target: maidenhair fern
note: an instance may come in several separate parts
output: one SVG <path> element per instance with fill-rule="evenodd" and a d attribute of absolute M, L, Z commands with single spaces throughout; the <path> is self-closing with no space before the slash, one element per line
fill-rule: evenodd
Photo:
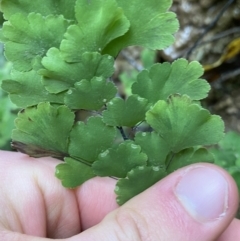
<path fill-rule="evenodd" d="M 223 137 L 224 124 L 218 116 L 212 115 L 200 105 L 200 100 L 206 97 L 210 87 L 208 83 L 200 78 L 204 70 L 198 62 L 179 59 L 171 63 L 155 64 L 137 75 L 125 99 L 121 98 L 119 87 L 110 79 L 114 72 L 114 61 L 121 50 L 126 47 L 136 45 L 154 50 L 163 49 L 171 45 L 174 40 L 173 34 L 178 30 L 178 22 L 174 13 L 168 11 L 171 5 L 171 0 L 132 0 L 1 0 L 1 8 L 6 19 L 1 32 L 1 39 L 5 46 L 5 56 L 13 65 L 10 79 L 3 81 L 2 88 L 9 93 L 12 102 L 22 109 L 18 115 L 12 135 L 12 143 L 15 148 L 33 157 L 50 156 L 64 160 L 56 168 L 56 175 L 65 187 L 74 188 L 95 176 L 108 176 L 118 179 L 116 186 L 117 202 L 122 204 L 178 168 L 196 162 L 213 162 L 213 157 L 204 146 L 215 144 Z M 88 115 L 79 118 L 83 112 Z"/>

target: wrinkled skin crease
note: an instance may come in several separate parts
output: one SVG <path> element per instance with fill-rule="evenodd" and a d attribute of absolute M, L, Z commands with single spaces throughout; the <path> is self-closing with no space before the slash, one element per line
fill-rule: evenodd
<path fill-rule="evenodd" d="M 106 214 L 117 207 L 114 191 L 115 180 L 108 178 L 95 178 L 86 182 L 79 188 L 72 190 L 62 187 L 61 183 L 54 175 L 55 167 L 60 161 L 48 158 L 32 159 L 23 154 L 4 152 L 0 151 L 0 173 L 1 191 L 0 206 L 5 208 L 0 210 L 0 228 L 35 236 L 54 238 L 65 238 L 70 237 L 100 222 Z"/>
<path fill-rule="evenodd" d="M 39 237 L 45 237 L 55 239 L 69 238 L 68 241 L 85 240 L 96 240 L 96 236 L 101 240 L 106 240 L 105 234 L 111 234 L 110 230 L 114 229 L 118 230 L 117 235 L 124 235 L 124 232 L 119 232 L 119 227 L 116 227 L 112 213 L 105 218 L 105 227 L 97 224 L 110 212 L 118 207 L 116 203 L 114 191 L 116 180 L 109 178 L 94 178 L 86 182 L 79 188 L 72 190 L 67 189 L 62 186 L 60 181 L 54 176 L 55 166 L 61 161 L 51 158 L 43 158 L 35 159 L 19 153 L 7 152 L 0 151 L 0 240 L 13 241 L 23 240 L 30 241 L 37 240 L 32 236 Z M 156 202 L 156 193 L 146 190 L 143 194 L 129 201 L 121 210 L 125 210 L 125 214 L 129 214 L 129 208 L 135 209 L 135 213 L 139 212 L 145 220 L 144 227 L 151 225 L 147 228 L 153 228 L 152 234 L 154 235 L 164 228 L 164 232 L 160 234 L 163 240 L 173 240 L 172 237 L 176 237 L 176 232 L 179 224 L 182 224 L 184 218 L 190 221 L 185 226 L 186 230 L 177 234 L 184 235 L 184 239 L 194 230 L 193 227 L 199 232 L 199 226 L 185 213 L 177 207 L 176 213 L 173 212 L 169 201 L 174 202 L 169 196 L 163 196 Z M 240 221 L 235 218 L 221 236 L 213 241 L 233 241 L 240 240 Z M 175 178 L 168 176 L 159 183 L 150 189 L 156 189 L 158 185 L 163 193 L 168 189 L 167 186 L 172 187 Z M 236 202 L 237 191 L 235 191 L 231 198 L 234 203 L 228 216 L 228 224 L 232 217 L 237 207 L 237 200 Z M 155 225 L 162 228 L 157 231 L 152 222 L 145 222 L 150 216 L 155 220 Z M 160 210 L 162 209 L 161 215 L 154 211 L 154 206 Z M 130 234 L 135 231 L 125 225 Z M 82 237 L 74 236 L 87 229 L 89 229 L 80 235 Z M 195 233 L 198 237 L 202 237 L 203 233 Z M 93 227 L 99 232 L 92 232 L 93 230 L 88 228 Z M 176 230 L 173 232 L 168 232 L 165 230 Z M 104 235 L 104 239 L 98 236 Z M 127 240 L 125 239 L 119 238 L 118 240 Z M 209 230 L 214 233 L 216 230 Z M 162 199 L 162 203 L 158 202 Z M 124 222 L 120 222 L 121 226 Z M 221 230 L 221 226 L 217 229 Z M 21 234 L 31 235 L 25 236 Z"/>

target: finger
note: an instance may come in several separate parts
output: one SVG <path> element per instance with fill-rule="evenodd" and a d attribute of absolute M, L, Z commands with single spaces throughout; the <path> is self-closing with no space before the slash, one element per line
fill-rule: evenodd
<path fill-rule="evenodd" d="M 74 190 L 70 190 L 62 186 L 60 181 L 54 175 L 55 167 L 61 161 L 51 158 L 38 158 L 40 159 L 31 158 L 26 155 L 19 153 L 0 151 L 0 227 L 3 226 L 10 231 L 36 236 L 54 238 L 64 238 L 72 236 L 84 229 L 99 223 L 105 215 L 117 207 L 114 194 L 115 180 L 108 178 L 95 178 L 84 183 L 81 187 Z"/>
<path fill-rule="evenodd" d="M 80 226 L 78 208 L 75 193 L 71 190 L 66 189 L 62 187 L 60 182 L 54 176 L 54 168 L 60 161 L 50 158 L 43 158 L 37 159 L 31 158 L 24 154 L 8 152 L 0 152 L 0 181 L 1 185 L 0 194 L 0 214 L 1 226 L 10 231 L 36 236 L 43 237 L 64 238 L 80 232 Z"/>
<path fill-rule="evenodd" d="M 85 230 L 97 224 L 110 212 L 119 207 L 116 202 L 116 196 L 114 192 L 116 180 L 109 178 L 102 178 L 96 177 L 84 183 L 81 187 L 76 190 L 76 196 L 78 201 L 81 223 L 82 230 Z"/>
<path fill-rule="evenodd" d="M 24 235 L 22 235 L 22 239 L 21 240 L 19 239 L 21 241 L 22 240 L 26 240 L 26 241 L 30 240 L 33 241 L 34 240 L 35 241 L 36 238 L 33 239 L 33 237 L 29 237 Z M 11 234 L 10 233 L 10 237 L 8 232 L 8 235 L 5 235 L 6 238 L 8 236 L 9 239 L 6 241 L 11 240 L 15 240 L 15 238 L 16 234 L 17 233 L 13 234 L 15 233 Z M 0 240 L 4 240 L 4 241 L 6 240 L 2 238 L 4 237 L 2 236 L 0 236 Z M 234 205 L 233 203 L 232 206 L 229 207 L 229 210 L 231 210 L 231 207 L 235 206 Z M 50 161 L 49 163 L 49 160 L 46 160 L 46 161 L 48 164 L 46 165 L 49 165 Z M 52 171 L 51 169 L 51 173 L 49 173 L 47 174 L 51 174 L 52 177 Z M 86 188 L 86 190 L 91 190 L 87 188 Z M 231 187 L 231 186 L 232 185 L 228 186 Z M 16 159 L 18 159 L 17 157 Z M 15 162 L 14 164 L 16 164 Z M 230 191 L 229 193 L 231 193 Z M 14 237 L 13 235 L 14 235 L 15 235 Z M 18 238 L 20 238 L 19 236 Z M 8 157 L 9 157 L 9 156 L 8 155 Z M 15 155 L 15 157 L 16 157 L 16 156 Z M 21 163 L 22 163 L 22 162 L 21 161 Z M 8 164 L 8 166 L 9 166 L 9 165 Z M 46 173 L 45 172 L 45 174 L 46 174 Z M 54 178 L 54 180 L 55 180 L 55 179 Z M 94 181 L 93 182 L 94 184 Z M 51 183 L 51 182 L 50 181 L 50 183 Z M 87 183 L 86 182 L 86 184 L 87 184 Z M 51 185 L 50 184 L 50 186 L 51 186 Z M 64 190 L 65 190 L 65 189 L 64 188 Z M 83 191 L 83 193 L 84 193 L 84 192 Z M 103 191 L 103 193 L 104 193 L 104 192 Z M 231 198 L 231 195 L 230 196 Z M 65 197 L 66 199 L 66 196 Z M 86 198 L 86 200 L 87 200 L 87 199 Z M 229 198 L 229 200 L 230 200 L 230 199 Z M 90 207 L 90 206 L 89 205 L 89 207 Z M 228 213 L 228 215 L 229 215 L 229 214 Z M 31 221 L 32 221 L 32 220 L 31 219 Z M 2 235 L 2 232 L 1 234 Z M 29 240 L 29 238 L 30 238 L 30 239 Z M 41 240 L 42 240 L 42 239 L 41 238 Z M 203 238 L 203 240 L 204 240 L 204 239 Z M 221 241 L 222 241 L 222 240 L 221 239 Z"/>
<path fill-rule="evenodd" d="M 217 241 L 235 241 L 240 240 L 240 220 L 236 219 L 234 219 L 228 227 L 223 233 Z"/>
<path fill-rule="evenodd" d="M 116 180 L 108 177 L 96 177 L 89 180 L 84 183 L 78 188 L 71 190 L 63 187 L 60 180 L 59 180 L 54 176 L 55 166 L 60 163 L 57 159 L 44 158 L 39 159 L 33 159 L 42 165 L 44 164 L 49 168 L 48 173 L 46 168 L 41 171 L 42 168 L 38 168 L 38 183 L 42 193 L 44 193 L 45 201 L 45 205 L 47 209 L 50 209 L 47 214 L 51 213 L 51 207 L 61 206 L 61 213 L 62 220 L 56 220 L 59 215 L 60 210 L 49 220 L 49 224 L 58 222 L 59 226 L 64 226 L 68 223 L 73 223 L 73 220 L 79 219 L 79 226 L 81 231 L 98 224 L 107 214 L 118 207 L 114 191 Z M 74 194 L 74 202 L 70 200 L 70 196 Z M 50 230 L 57 230 L 52 224 Z M 55 232 L 54 237 L 58 237 L 59 232 Z M 46 171 L 48 174 L 47 183 L 46 180 Z M 62 205 L 59 205 L 59 200 L 61 200 Z M 66 232 L 63 228 L 61 232 Z"/>
<path fill-rule="evenodd" d="M 238 193 L 236 185 L 232 178 L 226 172 L 220 168 L 210 164 L 199 164 L 183 168 L 173 173 L 144 192 L 132 199 L 124 205 L 111 213 L 98 225 L 89 229 L 84 232 L 69 239 L 72 241 L 88 241 L 92 240 L 117 241 L 133 240 L 140 241 L 147 240 L 152 241 L 159 240 L 163 241 L 167 240 L 182 241 L 212 241 L 217 239 L 230 224 L 237 210 L 238 202 Z"/>

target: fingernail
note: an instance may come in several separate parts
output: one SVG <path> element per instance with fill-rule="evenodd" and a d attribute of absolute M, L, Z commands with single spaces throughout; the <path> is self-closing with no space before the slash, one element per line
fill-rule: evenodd
<path fill-rule="evenodd" d="M 223 175 L 219 172 L 210 168 L 204 167 L 198 166 L 200 167 L 190 168 L 186 172 L 177 184 L 175 188 L 175 193 L 177 197 L 188 212 L 193 217 L 198 221 L 203 222 L 213 221 L 214 220 L 219 219 L 225 215 L 228 207 L 228 184 Z"/>

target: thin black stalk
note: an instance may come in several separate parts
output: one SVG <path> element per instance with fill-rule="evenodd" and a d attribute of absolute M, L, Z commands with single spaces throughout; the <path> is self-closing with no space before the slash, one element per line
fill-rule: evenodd
<path fill-rule="evenodd" d="M 75 157 L 74 156 L 71 158 L 75 159 L 83 164 L 85 164 L 87 166 L 91 167 L 92 165 L 92 164 L 85 160 L 81 158 Z M 72 156 L 68 156 L 66 157 L 70 157 Z"/>
<path fill-rule="evenodd" d="M 108 176 L 111 178 L 118 181 L 120 179 L 113 176 Z"/>
<path fill-rule="evenodd" d="M 172 155 L 166 166 L 166 171 L 168 169 L 175 155 L 175 153 L 172 153 Z"/>
<path fill-rule="evenodd" d="M 124 141 L 127 140 L 128 140 L 128 139 L 122 127 L 117 127 L 119 130 Z"/>

